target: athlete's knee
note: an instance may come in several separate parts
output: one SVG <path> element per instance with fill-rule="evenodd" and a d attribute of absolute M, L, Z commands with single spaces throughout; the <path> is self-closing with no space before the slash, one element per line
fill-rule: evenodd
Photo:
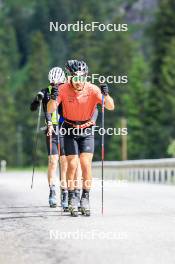
<path fill-rule="evenodd" d="M 80 158 L 81 164 L 82 174 L 85 175 L 89 174 L 90 170 L 91 170 L 91 166 L 92 162 L 91 156 L 87 155 L 82 155 Z"/>
<path fill-rule="evenodd" d="M 54 168 L 57 167 L 58 161 L 58 156 L 57 155 L 53 155 L 50 157 L 49 155 L 48 160 L 48 165 L 50 168 Z"/>
<path fill-rule="evenodd" d="M 77 180 L 80 180 L 81 179 L 82 173 L 81 167 L 82 166 L 78 165 L 76 171 L 75 176 Z"/>
<path fill-rule="evenodd" d="M 66 170 L 67 168 L 67 164 L 68 166 L 66 156 L 60 156 L 60 161 L 62 170 Z"/>
<path fill-rule="evenodd" d="M 68 168 L 71 170 L 76 170 L 77 164 L 78 163 L 74 160 L 70 161 L 68 164 Z"/>
<path fill-rule="evenodd" d="M 87 157 L 83 157 L 82 159 L 81 157 L 81 166 L 82 170 L 85 169 L 92 167 L 91 166 L 92 161 L 91 158 Z"/>
<path fill-rule="evenodd" d="M 69 157 L 69 155 L 67 159 L 68 165 L 68 169 L 71 170 L 76 170 L 77 166 L 78 162 L 77 164 L 78 160 L 76 156 L 74 157 Z"/>

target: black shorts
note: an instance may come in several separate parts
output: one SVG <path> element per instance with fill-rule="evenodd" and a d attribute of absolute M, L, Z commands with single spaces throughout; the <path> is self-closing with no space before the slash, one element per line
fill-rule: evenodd
<path fill-rule="evenodd" d="M 52 136 L 51 151 L 50 148 L 50 136 L 47 136 L 46 134 L 46 143 L 47 147 L 48 155 L 58 155 L 58 146 L 60 149 L 60 156 L 61 156 L 65 155 L 64 144 L 64 137 L 60 135 L 58 139 L 58 135 L 54 133 L 53 132 Z"/>
<path fill-rule="evenodd" d="M 64 139 L 64 146 L 65 154 L 66 156 L 71 155 L 78 155 L 82 153 L 94 153 L 94 135 L 92 134 L 89 135 L 89 132 L 88 135 L 84 134 L 85 135 L 80 135 L 76 136 L 72 134 L 65 134 Z"/>

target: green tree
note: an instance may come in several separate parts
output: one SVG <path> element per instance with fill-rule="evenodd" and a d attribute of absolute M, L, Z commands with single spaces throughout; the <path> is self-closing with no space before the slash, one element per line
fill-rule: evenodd
<path fill-rule="evenodd" d="M 16 162 L 14 153 L 16 146 L 15 142 L 16 138 L 15 123 L 15 119 L 16 115 L 14 107 L 14 100 L 12 90 L 13 92 L 13 79 L 18 63 L 18 55 L 16 40 L 16 36 L 13 28 L 7 19 L 2 15 L 0 15 L 0 21 L 1 25 L 0 32 L 0 40 L 1 38 L 0 47 L 0 62 L 1 60 L 0 67 L 0 101 L 1 99 L 0 108 L 1 123 L 0 130 L 1 135 L 0 140 L 0 160 L 3 159 L 7 160 L 8 165 L 14 165 Z M 6 31 L 8 27 L 8 35 Z M 14 49 L 15 53 L 12 52 Z M 9 43 L 9 45 L 6 44 Z"/>
<path fill-rule="evenodd" d="M 125 92 L 124 98 L 123 102 L 125 107 L 125 116 L 127 119 L 128 137 L 127 135 L 128 141 L 128 159 L 137 159 L 144 158 L 146 152 L 147 146 L 145 140 L 145 133 L 146 129 L 145 122 L 145 114 L 147 101 L 148 89 L 149 89 L 148 85 L 148 68 L 146 63 L 142 55 L 134 56 L 131 68 L 129 74 L 129 83 L 128 88 Z"/>
<path fill-rule="evenodd" d="M 174 158 L 175 158 L 175 140 L 172 140 L 168 147 L 167 152 L 168 154 Z"/>
<path fill-rule="evenodd" d="M 128 83 L 123 84 L 119 82 L 118 78 L 120 78 L 119 76 L 129 76 L 129 70 L 132 64 L 133 43 L 128 32 L 106 32 L 102 44 L 101 55 L 100 74 L 106 76 L 116 76 L 117 83 L 109 84 L 110 89 L 110 93 L 114 99 L 116 106 L 114 112 L 106 111 L 105 118 L 106 127 L 111 127 L 120 128 L 120 118 L 124 115 L 124 111 L 126 107 L 123 101 L 123 97 L 126 89 L 128 88 Z M 112 137 L 107 137 L 107 140 L 109 143 L 106 150 L 107 153 L 106 158 L 112 160 L 120 157 L 120 136 L 114 136 Z M 114 20 L 110 21 L 111 23 L 115 23 L 117 24 L 122 23 L 122 18 L 118 17 L 115 17 Z M 115 148 L 115 151 L 112 150 Z"/>
<path fill-rule="evenodd" d="M 17 90 L 16 96 L 16 100 L 17 104 L 16 107 L 19 114 L 17 120 L 17 124 L 22 126 L 23 134 L 23 147 L 25 155 L 24 158 L 24 164 L 26 165 L 31 164 L 32 160 L 32 153 L 34 141 L 34 134 L 36 126 L 37 117 L 38 113 L 31 113 L 29 109 L 32 100 L 38 91 L 42 89 L 47 87 L 47 78 L 49 67 L 49 54 L 47 45 L 45 41 L 41 32 L 37 32 L 33 34 L 31 41 L 31 52 L 28 59 L 27 72 L 27 77 L 28 77 L 26 81 L 21 88 Z M 42 164 L 46 159 L 46 154 L 45 140 L 41 132 L 40 137 L 39 145 L 37 151 L 39 164 Z"/>
<path fill-rule="evenodd" d="M 174 61 L 173 57 L 175 56 L 174 49 L 175 25 L 175 19 L 174 14 L 175 2 L 172 0 L 164 1 L 166 0 L 161 0 L 159 5 L 159 9 L 156 16 L 155 21 L 152 27 L 153 58 L 151 67 L 152 73 L 152 84 L 151 88 L 149 92 L 146 110 L 146 114 L 147 116 L 146 121 L 147 129 L 146 133 L 147 141 L 148 148 L 146 157 L 151 158 L 159 158 L 167 156 L 167 148 L 171 138 L 174 134 L 173 127 L 174 113 L 174 109 L 175 105 L 173 100 L 174 92 L 173 82 L 175 81 L 174 76 Z"/>
<path fill-rule="evenodd" d="M 71 58 L 76 59 L 82 60 L 86 61 L 89 67 L 90 74 L 95 73 L 99 73 L 100 68 L 99 70 L 101 59 L 101 54 L 100 52 L 102 45 L 103 40 L 102 33 L 97 31 L 87 31 L 83 30 L 85 31 L 73 32 L 73 31 L 69 33 L 69 47 L 70 51 L 68 54 Z M 92 1 L 89 1 L 85 2 L 79 1 L 79 15 L 74 17 L 73 19 L 74 23 L 77 21 L 83 21 L 84 24 L 92 23 L 94 21 L 100 21 L 103 16 L 103 11 L 101 5 L 99 1 L 94 2 L 92 6 Z M 73 10 L 77 8 L 77 2 L 75 5 L 75 2 L 72 6 Z"/>

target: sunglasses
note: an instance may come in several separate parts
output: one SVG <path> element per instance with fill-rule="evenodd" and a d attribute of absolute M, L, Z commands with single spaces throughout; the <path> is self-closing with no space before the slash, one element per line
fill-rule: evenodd
<path fill-rule="evenodd" d="M 73 76 L 72 79 L 72 80 L 74 83 L 79 82 L 85 82 L 86 80 L 86 76 L 82 76 L 81 75 L 77 76 Z"/>

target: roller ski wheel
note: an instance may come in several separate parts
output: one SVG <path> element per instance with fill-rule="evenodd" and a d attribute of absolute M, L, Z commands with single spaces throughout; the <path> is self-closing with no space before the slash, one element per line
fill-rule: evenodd
<path fill-rule="evenodd" d="M 57 206 L 57 204 L 53 203 L 54 204 L 50 204 L 50 208 L 56 208 Z"/>
<path fill-rule="evenodd" d="M 68 191 L 66 190 L 62 190 L 61 193 L 61 206 L 63 210 L 63 212 L 68 212 L 69 211 L 68 208 Z"/>
<path fill-rule="evenodd" d="M 90 209 L 89 198 L 89 194 L 90 193 L 86 192 L 82 194 L 82 197 L 80 203 L 81 207 L 81 211 L 82 215 L 86 216 L 90 216 Z"/>
<path fill-rule="evenodd" d="M 69 211 L 72 217 L 77 217 L 78 215 L 78 207 L 77 198 L 75 197 L 75 193 L 76 192 L 73 191 L 69 192 L 68 206 L 69 210 Z"/>
<path fill-rule="evenodd" d="M 78 205 L 77 203 L 78 208 L 78 212 L 81 212 L 80 200 L 81 200 L 80 194 L 81 190 L 80 189 L 76 189 L 75 192 L 75 196 L 77 199 L 77 201 Z"/>
<path fill-rule="evenodd" d="M 50 208 L 56 208 L 57 206 L 56 193 L 55 186 L 51 186 L 50 189 L 49 200 L 49 204 Z"/>
<path fill-rule="evenodd" d="M 74 208 L 72 208 L 68 211 L 70 211 L 72 217 L 78 217 L 79 213 L 78 215 L 78 210 Z"/>
<path fill-rule="evenodd" d="M 69 208 L 67 207 L 62 207 L 63 212 L 69 212 Z"/>
<path fill-rule="evenodd" d="M 91 215 L 90 210 L 90 209 L 81 208 L 81 211 L 82 215 L 86 216 L 90 216 Z"/>

